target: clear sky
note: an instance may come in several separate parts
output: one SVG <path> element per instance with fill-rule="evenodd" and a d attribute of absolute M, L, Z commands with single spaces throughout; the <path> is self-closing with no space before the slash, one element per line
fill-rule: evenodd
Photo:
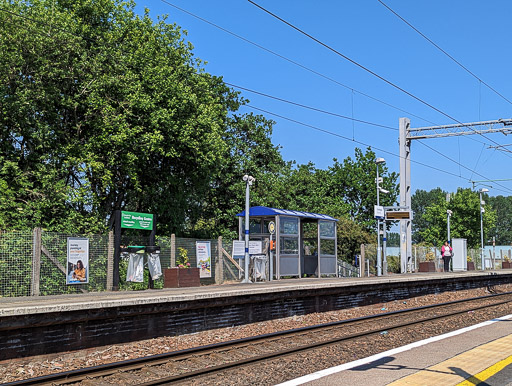
<path fill-rule="evenodd" d="M 335 157 L 340 160 L 354 155 L 354 148 L 371 146 L 378 156 L 385 158 L 390 171 L 399 172 L 398 122 L 400 117 L 409 117 L 413 128 L 457 123 L 445 115 L 464 123 L 512 117 L 511 53 L 510 49 L 512 2 L 507 0 L 482 1 L 478 0 L 381 0 L 477 76 L 480 80 L 472 76 L 407 25 L 377 0 L 338 1 L 334 0 L 258 0 L 254 1 L 344 55 L 445 113 L 441 113 L 405 94 L 271 16 L 246 0 L 136 0 L 138 13 L 149 7 L 152 18 L 167 13 L 169 23 L 176 23 L 188 32 L 187 40 L 194 44 L 194 54 L 206 62 L 205 71 L 223 77 L 225 82 L 332 113 L 385 126 L 381 127 L 328 115 L 278 101 L 247 91 L 242 91 L 252 107 L 244 107 L 242 111 L 260 113 L 275 121 L 273 142 L 281 146 L 284 159 L 305 163 L 310 161 L 320 168 L 327 168 Z M 441 188 L 448 191 L 471 187 L 469 180 L 512 179 L 512 154 L 488 147 L 512 144 L 512 136 L 496 134 L 412 141 L 411 190 Z M 492 195 L 512 195 L 512 181 L 486 182 Z M 338 135 L 331 135 L 269 113 L 276 114 Z M 426 146 L 431 147 L 456 161 L 452 162 Z M 481 81 L 491 86 L 505 98 L 486 87 Z M 225 30 L 220 29 L 196 17 L 202 18 Z"/>

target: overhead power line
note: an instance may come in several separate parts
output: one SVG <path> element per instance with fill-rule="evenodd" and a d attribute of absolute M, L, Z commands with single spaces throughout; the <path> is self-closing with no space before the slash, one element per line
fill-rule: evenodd
<path fill-rule="evenodd" d="M 327 49 L 346 60 L 374 76 L 389 85 L 414 99 L 437 112 L 454 121 L 462 125 L 465 125 L 455 118 L 429 103 L 380 75 L 342 53 L 308 33 L 287 21 L 251 0 L 246 0 L 266 13 L 270 15 L 300 33 Z M 475 131 L 475 133 L 487 139 L 497 145 L 501 145 L 499 143 L 489 138 L 482 134 L 480 134 Z"/>
<path fill-rule="evenodd" d="M 236 37 L 285 60 L 315 74 L 335 83 L 352 91 L 352 92 L 356 92 L 366 97 L 420 119 L 432 123 L 432 122 L 405 110 L 357 90 L 352 88 L 296 62 L 247 39 L 236 34 L 217 25 L 188 11 L 181 8 L 165 0 L 161 1 L 185 13 Z M 1 7 L 0 10 L 1 11 L 26 20 L 31 21 L 39 25 L 45 26 L 49 26 L 61 32 L 96 43 L 97 41 L 89 37 L 85 37 L 65 29 L 13 12 Z M 335 115 L 341 118 L 376 126 L 396 130 L 398 129 L 392 127 L 369 122 L 324 111 L 307 106 L 298 104 L 296 103 L 282 99 L 281 101 L 328 114 Z M 247 91 L 257 93 L 275 99 L 280 99 L 272 96 L 263 94 L 253 90 L 245 89 Z M 36 31 L 37 33 L 44 36 L 48 36 L 46 32 Z M 233 85 L 231 86 L 243 89 L 245 88 Z M 472 138 L 471 139 L 481 143 L 484 143 Z M 10 24 L 14 25 L 16 24 L 6 21 Z M 227 85 L 232 85 L 226 82 L 225 82 Z"/>
<path fill-rule="evenodd" d="M 357 93 L 365 97 L 392 108 L 429 123 L 435 124 L 434 122 L 410 112 L 387 102 L 372 96 L 359 90 L 355 89 L 336 80 L 321 73 L 306 66 L 287 57 L 269 49 L 242 36 L 235 33 L 212 22 L 165 0 L 160 0 L 164 3 L 180 11 L 228 34 L 254 46 L 270 54 L 275 56 L 303 69 L 327 80 L 340 86 Z"/>
<path fill-rule="evenodd" d="M 262 50 L 314 74 L 338 85 L 384 105 L 402 112 L 412 117 L 434 124 L 432 121 L 400 108 L 394 105 L 346 85 L 336 80 L 299 63 L 282 55 L 263 46 L 248 39 L 222 27 L 206 19 L 165 0 L 160 0 L 164 3 L 190 16 L 224 32 L 234 37 L 252 45 Z M 489 144 L 476 139 L 477 138 L 468 137 L 470 140 L 487 145 Z"/>
<path fill-rule="evenodd" d="M 249 104 L 245 106 L 274 116 L 300 125 L 321 132 L 343 139 L 348 141 L 357 143 L 364 146 L 370 147 L 379 151 L 397 158 L 404 158 L 397 154 L 381 148 L 372 145 L 359 140 L 354 139 L 335 132 L 302 122 L 298 120 L 254 106 Z M 467 181 L 468 179 L 456 174 L 419 161 L 411 160 L 411 162 L 440 172 Z M 505 189 L 500 191 L 512 194 L 512 190 L 500 184 Z M 487 177 L 475 171 L 474 174 L 484 178 L 488 178 Z M 445 157 L 454 163 L 459 164 L 458 162 L 448 157 Z M 422 144 L 433 150 L 429 145 Z M 465 169 L 472 170 L 464 166 Z"/>
<path fill-rule="evenodd" d="M 365 124 L 397 131 L 399 130 L 395 127 L 393 127 L 371 122 L 365 121 L 331 112 L 302 104 L 284 99 L 250 89 L 236 85 L 226 82 L 225 83 L 226 85 L 249 92 L 286 103 L 314 111 L 333 116 Z"/>
<path fill-rule="evenodd" d="M 487 83 L 471 71 L 465 66 L 457 60 L 451 55 L 437 44 L 420 31 L 390 7 L 381 0 L 378 0 L 380 3 L 417 33 L 430 43 L 450 59 L 472 76 L 491 90 L 510 104 L 512 105 L 512 102 L 507 98 Z"/>

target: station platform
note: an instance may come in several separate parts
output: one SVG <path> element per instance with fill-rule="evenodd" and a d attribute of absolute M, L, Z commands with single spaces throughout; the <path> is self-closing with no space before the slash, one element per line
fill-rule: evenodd
<path fill-rule="evenodd" d="M 277 386 L 287 386 L 306 385 L 310 386 L 351 385 L 379 386 L 386 385 L 398 386 L 433 385 L 476 385 L 499 386 L 512 384 L 512 314 L 500 318 L 431 338 L 356 361 L 338 366 L 282 383 Z"/>
<path fill-rule="evenodd" d="M 369 287 L 400 284 L 399 285 L 428 283 L 433 281 L 467 281 L 473 279 L 485 279 L 484 286 L 488 282 L 493 282 L 502 277 L 512 278 L 512 270 L 501 270 L 496 272 L 484 271 L 473 271 L 469 272 L 397 274 L 378 277 L 350 278 L 314 278 L 286 279 L 245 284 L 212 285 L 196 287 L 132 291 L 118 291 L 92 292 L 84 294 L 76 294 L 49 296 L 0 298 L 0 317 L 58 312 L 79 311 L 94 308 L 106 308 L 189 301 L 197 301 L 206 299 L 236 297 L 248 295 L 302 291 L 362 286 Z"/>
<path fill-rule="evenodd" d="M 512 270 L 503 270 L 498 272 L 480 271 L 449 273 L 420 273 L 364 278 L 306 278 L 244 284 L 216 285 L 187 288 L 136 291 L 103 292 L 42 297 L 0 298 L 0 360 L 74 350 L 166 336 L 172 336 L 312 313 L 330 311 L 442 292 L 487 287 L 512 283 Z"/>

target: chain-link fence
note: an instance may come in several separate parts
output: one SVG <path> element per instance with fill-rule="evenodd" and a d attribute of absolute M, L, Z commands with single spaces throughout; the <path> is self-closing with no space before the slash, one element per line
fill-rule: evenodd
<path fill-rule="evenodd" d="M 114 238 L 112 233 L 105 235 L 83 235 L 46 232 L 38 228 L 33 231 L 15 232 L 0 232 L 0 297 L 13 297 L 37 295 L 52 295 L 103 291 L 112 289 L 114 271 Z M 157 236 L 154 243 L 160 247 L 160 262 L 163 274 L 166 269 L 176 267 L 186 259 L 187 266 L 201 268 L 200 285 L 220 284 L 226 282 L 238 282 L 242 272 L 239 262 L 231 257 L 232 242 L 219 239 L 211 240 Z M 77 265 L 68 262 L 68 241 L 69 237 L 88 239 L 88 257 L 84 264 L 87 271 L 87 281 L 67 284 Z M 127 274 L 129 259 L 126 254 L 121 254 L 119 265 L 119 290 L 142 290 L 150 288 L 150 280 L 149 269 L 144 269 L 142 282 L 127 281 Z M 122 232 L 121 241 L 122 247 L 151 245 L 148 234 L 132 232 Z M 197 242 L 209 248 L 210 261 L 203 261 L 198 265 L 196 251 Z M 152 282 L 152 288 L 164 288 L 164 274 Z M 147 258 L 143 264 L 147 268 Z"/>
<path fill-rule="evenodd" d="M 30 296 L 31 292 L 32 274 L 32 232 L 2 232 L 0 235 L 0 296 Z"/>
<path fill-rule="evenodd" d="M 81 235 L 46 232 L 38 228 L 31 232 L 0 232 L 0 297 L 12 297 L 38 295 L 53 295 L 94 291 L 103 291 L 112 289 L 114 276 L 114 238 L 112 232 L 106 235 Z M 152 287 L 157 289 L 165 287 L 165 270 L 183 264 L 188 266 L 201 268 L 202 274 L 199 284 L 204 285 L 239 282 L 244 275 L 243 260 L 233 259 L 232 252 L 232 240 L 202 240 L 190 238 L 176 238 L 174 235 L 170 237 L 157 236 L 154 242 L 160 249 L 160 261 L 163 275 L 151 283 L 148 269 L 143 269 L 143 281 L 133 282 L 127 280 L 128 259 L 124 254 L 119 261 L 119 290 L 143 290 Z M 89 251 L 87 263 L 88 281 L 68 285 L 69 278 L 76 266 L 68 262 L 68 240 L 70 238 L 87 238 Z M 418 271 L 420 262 L 435 261 L 436 270 L 441 271 L 443 266 L 440 249 L 413 245 L 410 266 L 411 271 Z M 363 245 L 365 261 L 363 269 L 364 275 L 376 275 L 377 249 L 375 244 Z M 134 232 L 124 232 L 121 238 L 121 246 L 144 246 L 153 244 L 147 235 Z M 387 248 L 387 272 L 400 273 L 400 258 L 398 248 Z M 502 262 L 510 258 L 511 252 L 507 251 L 484 257 L 486 268 L 501 268 Z M 359 276 L 359 269 L 347 263 L 338 261 L 338 276 Z M 481 269 L 481 249 L 469 249 L 467 253 L 468 261 L 473 262 L 476 269 Z M 199 242 L 201 247 L 209 249 L 210 261 L 203 261 L 198 265 L 197 250 Z M 264 264 L 265 279 L 270 277 L 270 264 Z M 252 280 L 255 276 L 254 263 L 248 272 Z M 147 259 L 143 260 L 147 267 Z"/>

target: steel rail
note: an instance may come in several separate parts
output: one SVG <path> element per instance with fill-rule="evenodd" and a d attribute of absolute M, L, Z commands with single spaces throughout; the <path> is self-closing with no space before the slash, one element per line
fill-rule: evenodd
<path fill-rule="evenodd" d="M 500 297 L 511 296 L 512 292 L 494 294 L 417 307 L 401 310 L 309 326 L 250 337 L 202 346 L 166 353 L 74 370 L 63 372 L 12 382 L 4 385 L 49 385 L 74 383 L 82 380 L 112 375 L 116 373 L 142 369 L 167 363 L 172 360 L 184 360 L 192 356 L 205 355 L 227 349 L 248 346 L 263 341 L 273 340 L 284 337 L 302 334 L 313 331 L 327 329 L 360 322 L 370 321 L 376 319 L 386 319 L 398 315 L 411 314 L 426 310 L 447 307 L 451 305 L 478 301 Z M 194 371 L 143 383 L 143 385 L 156 385 L 180 381 L 227 369 L 232 368 L 313 349 L 384 332 L 449 317 L 469 312 L 465 309 L 445 314 L 433 316 L 385 327 L 357 333 L 337 338 L 279 351 Z M 509 303 L 509 299 L 495 303 L 471 308 L 471 310 L 483 309 Z"/>

